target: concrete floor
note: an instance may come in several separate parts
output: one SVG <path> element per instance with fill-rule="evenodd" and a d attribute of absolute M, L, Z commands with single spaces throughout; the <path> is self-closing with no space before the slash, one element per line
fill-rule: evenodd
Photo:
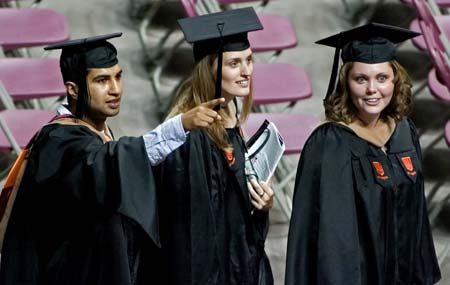
<path fill-rule="evenodd" d="M 124 36 L 113 41 L 119 51 L 120 63 L 124 71 L 125 89 L 121 113 L 117 118 L 111 119 L 110 123 L 117 136 L 128 135 L 139 135 L 158 124 L 158 105 L 149 80 L 149 66 L 145 59 L 144 51 L 139 41 L 137 30 L 139 21 L 135 18 L 141 16 L 143 4 L 150 3 L 155 0 L 102 0 L 90 1 L 44 0 L 40 7 L 49 7 L 61 12 L 67 17 L 70 23 L 72 38 L 122 31 Z M 301 102 L 295 106 L 294 112 L 312 114 L 322 119 L 322 99 L 326 90 L 334 50 L 313 44 L 319 39 L 366 21 L 370 18 L 374 21 L 407 27 L 414 14 L 412 9 L 395 0 L 387 0 L 377 7 L 375 1 L 347 0 L 348 9 L 338 0 L 274 0 L 266 7 L 265 12 L 276 13 L 290 19 L 296 28 L 299 43 L 297 47 L 283 52 L 277 61 L 292 63 L 303 67 L 311 77 L 314 93 L 313 98 Z M 450 110 L 450 106 L 434 99 L 426 88 L 417 96 L 413 118 L 420 129 L 428 129 L 420 139 L 424 149 L 439 133 Z M 283 284 L 287 229 L 287 220 L 275 206 L 271 214 L 271 228 L 266 246 L 269 253 L 277 284 Z M 450 177 L 450 149 L 441 141 L 437 146 L 425 153 L 426 185 L 428 189 L 441 179 Z M 431 64 L 427 56 L 407 42 L 401 45 L 399 49 L 400 60 L 409 71 L 416 87 L 423 83 Z M 146 47 L 151 50 L 163 30 L 169 26 L 173 26 L 175 19 L 184 14 L 177 0 L 166 0 L 161 11 L 156 17 L 157 23 L 146 31 L 150 39 Z M 192 65 L 189 47 L 186 45 L 170 64 L 167 73 L 162 73 L 163 92 L 169 92 L 181 76 L 187 72 Z M 433 230 L 437 252 L 441 253 L 450 236 L 450 205 L 448 202 L 437 219 Z M 450 284 L 450 256 L 442 265 L 443 279 L 439 284 Z M 447 181 L 438 193 L 438 199 L 450 191 L 450 182 Z M 298 156 L 292 156 L 287 158 L 294 168 L 298 161 Z M 256 57 L 260 60 L 266 59 L 269 55 L 263 54 Z M 49 56 L 58 57 L 59 53 L 53 53 Z M 431 118 L 437 119 L 437 123 L 432 122 Z"/>

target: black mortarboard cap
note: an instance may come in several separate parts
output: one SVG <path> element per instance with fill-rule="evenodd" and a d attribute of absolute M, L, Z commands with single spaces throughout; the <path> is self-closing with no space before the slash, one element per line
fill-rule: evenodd
<path fill-rule="evenodd" d="M 71 81 L 79 85 L 79 89 L 82 93 L 77 102 L 77 117 L 81 117 L 85 110 L 87 102 L 86 76 L 88 68 L 110 68 L 118 63 L 116 48 L 106 40 L 113 38 L 122 36 L 122 32 L 117 32 L 109 34 L 90 37 L 66 41 L 51 45 L 44 48 L 46 50 L 62 49 L 60 60 L 60 67 L 64 82 Z"/>
<path fill-rule="evenodd" d="M 338 69 L 340 52 L 342 49 L 341 57 L 343 62 L 359 62 L 371 64 L 386 62 L 391 60 L 396 59 L 396 51 L 395 44 L 399 43 L 421 34 L 410 30 L 390 25 L 375 23 L 370 23 L 365 25 L 345 31 L 318 41 L 316 43 L 336 48 L 335 52 L 334 61 L 326 98 L 334 91 Z"/>
<path fill-rule="evenodd" d="M 264 29 L 252 6 L 246 8 L 236 9 L 227 11 L 199 16 L 186 18 L 178 20 L 185 37 L 186 41 L 193 44 L 194 54 L 195 61 L 198 61 L 210 54 L 215 54 L 219 52 L 222 45 L 222 51 L 237 51 L 244 50 L 250 47 L 247 37 L 247 32 Z"/>
<path fill-rule="evenodd" d="M 252 7 L 235 9 L 222 12 L 209 14 L 195 17 L 191 17 L 178 20 L 185 37 L 186 41 L 193 44 L 194 60 L 198 62 L 207 55 L 218 54 L 218 64 L 216 82 L 215 98 L 221 98 L 222 52 L 233 51 L 241 51 L 251 47 L 247 37 L 248 32 L 264 29 L 255 11 Z"/>
<path fill-rule="evenodd" d="M 75 57 L 80 57 L 81 54 L 84 59 L 83 67 L 88 68 L 105 68 L 110 67 L 118 63 L 117 56 L 117 50 L 112 44 L 107 41 L 109 39 L 122 36 L 122 32 L 118 32 L 110 34 L 85 38 L 66 41 L 45 47 L 44 50 L 62 49 L 60 60 L 62 62 L 70 60 Z"/>

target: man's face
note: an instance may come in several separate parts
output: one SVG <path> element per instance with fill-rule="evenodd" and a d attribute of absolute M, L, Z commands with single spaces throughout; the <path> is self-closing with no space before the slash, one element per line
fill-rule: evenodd
<path fill-rule="evenodd" d="M 98 120 L 106 120 L 107 117 L 111 117 L 117 115 L 120 109 L 120 102 L 123 90 L 122 77 L 122 70 L 118 64 L 117 64 L 109 68 L 95 68 L 89 69 L 86 81 L 88 87 L 90 99 L 90 106 L 87 115 L 90 119 L 97 121 Z"/>

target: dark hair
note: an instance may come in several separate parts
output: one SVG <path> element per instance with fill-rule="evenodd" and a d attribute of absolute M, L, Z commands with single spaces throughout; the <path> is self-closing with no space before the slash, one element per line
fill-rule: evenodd
<path fill-rule="evenodd" d="M 60 66 L 61 71 L 64 83 L 69 81 L 77 84 L 78 88 L 78 93 L 76 105 L 75 116 L 80 119 L 88 112 L 90 104 L 90 97 L 88 93 L 87 83 L 86 78 L 87 78 L 88 70 L 85 63 L 85 57 L 84 53 L 80 53 L 75 56 L 65 56 L 65 54 L 61 55 Z M 70 105 L 70 97 L 67 93 L 67 98 Z M 63 53 L 70 53 L 63 50 Z"/>
<path fill-rule="evenodd" d="M 349 72 L 353 66 L 353 62 L 346 62 L 341 68 L 339 76 L 339 81 L 335 91 L 328 99 L 324 100 L 325 113 L 327 120 L 334 121 L 340 121 L 349 124 L 355 120 L 358 112 L 352 101 L 349 93 L 349 89 L 347 81 Z M 412 96 L 411 89 L 412 85 L 406 70 L 395 60 L 389 61 L 395 75 L 393 80 L 394 84 L 393 98 L 387 107 L 381 113 L 381 119 L 386 120 L 389 116 L 397 122 L 410 114 L 412 110 Z"/>

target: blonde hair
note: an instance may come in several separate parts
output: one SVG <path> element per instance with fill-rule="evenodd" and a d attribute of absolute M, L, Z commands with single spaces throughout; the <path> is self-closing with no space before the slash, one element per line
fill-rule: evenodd
<path fill-rule="evenodd" d="M 335 91 L 328 99 L 324 100 L 325 113 L 327 120 L 343 122 L 349 124 L 355 120 L 358 112 L 351 99 L 347 83 L 348 75 L 353 66 L 353 62 L 347 62 L 342 67 L 339 74 L 339 81 Z M 412 110 L 412 95 L 411 90 L 412 84 L 406 71 L 395 59 L 389 62 L 393 70 L 394 76 L 394 86 L 393 97 L 389 104 L 382 112 L 380 118 L 385 121 L 389 116 L 397 122 L 401 120 L 406 116 L 410 114 Z"/>
<path fill-rule="evenodd" d="M 175 98 L 169 111 L 168 118 L 187 111 L 201 104 L 214 99 L 215 91 L 215 70 L 214 65 L 217 55 L 209 55 L 198 62 L 194 68 L 192 75 L 181 84 L 178 90 Z M 208 128 L 204 129 L 210 139 L 222 150 L 229 150 L 233 148 L 230 143 L 223 123 L 217 121 Z M 250 87 L 250 94 L 243 99 L 242 109 L 239 118 L 239 122 L 244 122 L 247 118 L 251 110 L 252 100 L 252 84 Z M 223 118 L 229 115 L 227 108 L 221 108 L 219 113 Z"/>

